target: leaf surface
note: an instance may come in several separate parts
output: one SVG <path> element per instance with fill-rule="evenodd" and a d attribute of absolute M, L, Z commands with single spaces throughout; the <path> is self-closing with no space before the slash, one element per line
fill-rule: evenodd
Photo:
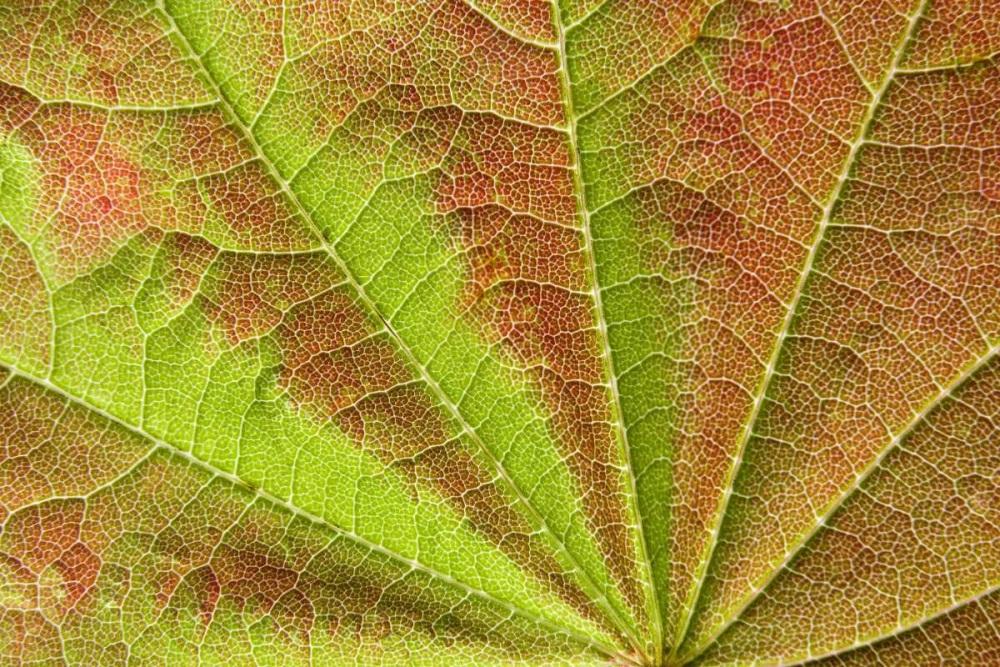
<path fill-rule="evenodd" d="M 1000 653 L 1000 462 L 997 458 L 1000 327 L 1000 12 L 951 0 L 649 2 L 217 0 L 16 1 L 0 8 L 0 551 L 0 657 L 9 664 L 166 664 L 551 665 L 990 664 Z"/>

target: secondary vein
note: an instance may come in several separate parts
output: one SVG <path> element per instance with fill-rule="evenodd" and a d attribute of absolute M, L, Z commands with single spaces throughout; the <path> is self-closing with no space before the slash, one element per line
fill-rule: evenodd
<path fill-rule="evenodd" d="M 558 41 L 559 75 L 570 145 L 571 169 L 579 216 L 586 246 L 593 297 L 596 312 L 598 336 L 601 348 L 604 371 L 608 378 L 616 429 L 627 470 L 628 490 L 632 505 L 632 517 L 638 531 L 640 556 L 645 572 L 648 590 L 654 661 L 662 654 L 662 627 L 650 553 L 638 504 L 637 484 L 630 452 L 609 338 L 608 329 L 602 302 L 589 211 L 586 200 L 586 188 L 583 180 L 581 152 L 579 143 L 577 121 L 574 111 L 566 45 L 566 33 L 558 0 L 553 0 L 552 9 Z"/>

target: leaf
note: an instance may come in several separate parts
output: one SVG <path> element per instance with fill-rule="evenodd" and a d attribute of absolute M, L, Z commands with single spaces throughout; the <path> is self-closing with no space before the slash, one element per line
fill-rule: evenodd
<path fill-rule="evenodd" d="M 322 0 L 14 0 L 0 7 L 0 601 L 0 664 L 535 665 L 990 665 L 1000 661 L 1000 49 L 1000 8 L 957 0 L 675 1 Z"/>

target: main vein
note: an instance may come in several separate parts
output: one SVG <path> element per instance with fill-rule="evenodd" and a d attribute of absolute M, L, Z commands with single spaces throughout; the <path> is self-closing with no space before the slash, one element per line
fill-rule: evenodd
<path fill-rule="evenodd" d="M 328 240 L 294 191 L 259 144 L 252 132 L 240 118 L 229 99 L 225 96 L 218 82 L 168 10 L 165 0 L 156 1 L 170 32 L 176 35 L 178 44 L 186 53 L 206 84 L 219 101 L 219 108 L 256 154 L 272 179 L 303 221 L 317 238 L 365 307 L 378 318 L 385 329 L 395 341 L 411 365 L 470 440 L 474 442 L 527 513 L 529 519 L 540 531 L 575 574 L 580 584 L 593 600 L 608 616 L 617 629 L 632 641 L 638 643 L 634 629 L 615 609 L 605 593 L 573 554 L 548 526 L 544 517 L 533 505 L 529 499 L 459 411 L 456 405 L 430 375 L 425 364 L 421 363 L 406 342 L 356 279 L 346 263 Z"/>
<path fill-rule="evenodd" d="M 586 190 L 582 170 L 582 158 L 579 144 L 577 120 L 574 110 L 566 44 L 566 35 L 559 0 L 552 0 L 552 13 L 558 40 L 559 75 L 570 148 L 571 170 L 583 236 L 585 240 L 594 304 L 596 312 L 598 337 L 601 347 L 604 370 L 608 378 L 614 416 L 620 445 L 627 470 L 628 491 L 632 506 L 632 519 L 637 527 L 640 556 L 646 577 L 654 661 L 658 661 L 662 651 L 662 626 L 651 559 L 638 501 L 637 484 L 625 426 L 605 314 L 603 308 L 589 211 L 586 200 Z"/>
<path fill-rule="evenodd" d="M 929 614 L 913 622 L 902 625 L 886 634 L 871 638 L 839 649 L 835 649 L 822 654 L 808 656 L 793 662 L 777 662 L 759 667 L 796 667 L 812 664 L 819 660 L 845 654 L 859 649 L 871 647 L 876 644 L 889 640 L 919 628 L 951 614 L 956 613 L 974 604 L 981 606 L 982 601 L 1000 591 L 1000 584 L 996 584 L 975 595 L 955 603 L 945 608 Z M 963 638 L 954 633 L 953 637 L 959 642 L 963 642 Z"/>
<path fill-rule="evenodd" d="M 678 650 L 686 637 L 701 596 L 715 553 L 745 449 L 753 434 L 772 381 L 777 374 L 776 368 L 791 329 L 825 234 L 852 170 L 865 143 L 869 129 L 885 95 L 893 81 L 911 41 L 929 0 L 920 0 L 918 7 L 909 17 L 906 29 L 898 44 L 891 64 L 879 86 L 874 92 L 862 118 L 858 132 L 851 144 L 830 197 L 822 211 L 813 242 L 795 288 L 793 297 L 780 328 L 747 424 L 741 434 L 726 481 L 710 540 L 698 574 L 697 584 L 689 597 L 674 646 Z M 762 591 L 765 586 L 755 586 L 755 592 L 716 630 L 693 650 L 685 654 L 688 660 L 698 655 L 738 618 L 747 607 Z M 788 552 L 793 555 L 805 544 L 801 538 Z M 768 583 L 773 578 L 780 567 L 769 574 Z M 815 524 L 821 526 L 828 513 Z"/>

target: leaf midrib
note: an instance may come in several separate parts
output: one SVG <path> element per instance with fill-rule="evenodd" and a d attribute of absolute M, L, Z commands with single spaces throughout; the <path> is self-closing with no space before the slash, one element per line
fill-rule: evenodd
<path fill-rule="evenodd" d="M 628 442 L 627 431 L 624 425 L 622 405 L 608 332 L 607 321 L 602 303 L 600 286 L 589 211 L 586 198 L 586 186 L 583 179 L 581 154 L 578 136 L 578 119 L 574 110 L 571 79 L 566 44 L 566 34 L 559 0 L 552 0 L 551 8 L 558 49 L 558 74 L 563 100 L 563 107 L 567 129 L 574 190 L 590 275 L 591 291 L 597 318 L 597 333 L 600 345 L 603 370 L 608 379 L 617 440 L 620 444 L 622 457 L 627 468 L 628 494 L 631 513 L 638 535 L 638 547 L 646 578 L 645 584 L 654 663 L 658 664 L 663 651 L 662 623 L 649 548 L 638 503 L 637 482 Z"/>
<path fill-rule="evenodd" d="M 177 41 L 211 91 L 217 97 L 220 110 L 248 143 L 272 179 L 329 256 L 366 309 L 375 315 L 437 399 L 494 468 L 498 475 L 524 508 L 529 519 L 546 537 L 553 549 L 573 567 L 571 573 L 596 605 L 605 613 L 614 626 L 637 646 L 642 644 L 633 625 L 621 617 L 606 595 L 575 556 L 549 527 L 543 515 L 533 506 L 528 497 L 519 487 L 438 384 L 430 375 L 425 365 L 419 361 L 409 346 L 369 296 L 323 233 L 301 201 L 260 145 L 253 133 L 240 118 L 232 104 L 168 9 L 165 0 L 157 0 L 157 5 L 170 33 L 176 35 Z"/>

